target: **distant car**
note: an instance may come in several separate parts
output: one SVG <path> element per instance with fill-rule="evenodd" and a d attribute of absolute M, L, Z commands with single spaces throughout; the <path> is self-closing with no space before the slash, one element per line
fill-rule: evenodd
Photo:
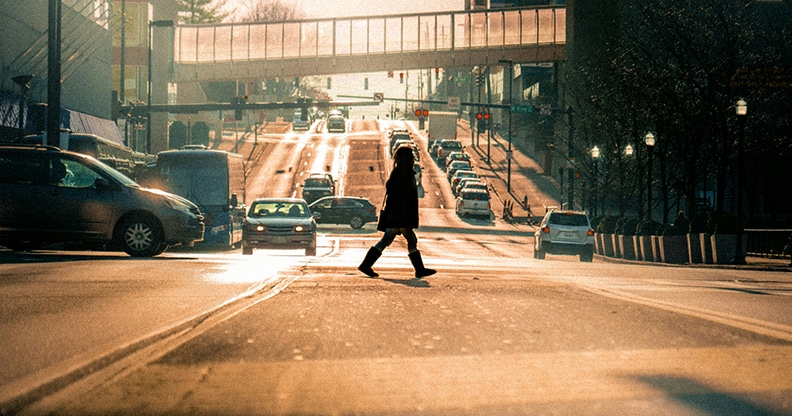
<path fill-rule="evenodd" d="M 454 151 L 449 153 L 446 159 L 446 169 L 450 163 L 454 161 L 466 161 L 472 164 L 472 161 L 470 155 L 464 152 L 460 151 Z"/>
<path fill-rule="evenodd" d="M 458 170 L 452 177 L 450 183 L 452 190 L 456 188 L 462 178 L 478 178 L 477 174 L 471 170 Z"/>
<path fill-rule="evenodd" d="M 391 148 L 391 155 L 393 155 L 399 147 L 404 146 L 408 146 L 412 147 L 414 151 L 417 149 L 417 145 L 410 139 L 399 139 L 394 142 Z"/>
<path fill-rule="evenodd" d="M 456 161 L 449 164 L 446 171 L 447 175 L 447 179 L 450 181 L 453 176 L 457 171 L 462 170 L 472 170 L 472 166 L 468 161 Z"/>
<path fill-rule="evenodd" d="M 335 181 L 330 173 L 312 173 L 305 180 L 302 186 L 302 197 L 307 203 L 311 203 L 322 197 L 336 195 L 336 190 Z"/>
<path fill-rule="evenodd" d="M 463 190 L 480 190 L 489 193 L 489 186 L 485 183 L 480 180 L 474 180 L 470 181 L 466 181 L 462 183 L 462 187 L 457 193 L 461 192 Z"/>
<path fill-rule="evenodd" d="M 593 259 L 594 233 L 587 215 L 583 212 L 559 210 L 554 210 L 546 213 L 535 233 L 534 240 L 534 259 L 544 259 L 547 253 L 556 254 L 579 255 L 581 262 L 591 262 Z"/>
<path fill-rule="evenodd" d="M 396 141 L 401 140 L 412 141 L 412 135 L 405 129 L 397 129 L 392 132 L 389 137 L 389 145 L 392 149 Z"/>
<path fill-rule="evenodd" d="M 343 115 L 331 113 L 327 119 L 327 132 L 345 132 L 346 126 L 346 120 Z"/>
<path fill-rule="evenodd" d="M 17 251 L 32 250 L 51 243 L 77 242 L 120 249 L 134 257 L 149 257 L 158 255 L 172 245 L 180 244 L 190 246 L 204 238 L 204 217 L 197 206 L 183 197 L 159 190 L 144 188 L 116 170 L 89 156 L 48 146 L 19 146 L 0 146 L 0 194 L 3 198 L 0 208 L 0 245 Z"/>
<path fill-rule="evenodd" d="M 416 186 L 421 186 L 422 182 L 422 172 L 423 168 L 418 161 L 416 161 L 413 166 L 414 170 L 414 175 L 416 183 Z"/>
<path fill-rule="evenodd" d="M 332 197 L 323 197 L 313 202 L 309 207 L 314 214 L 320 214 L 316 222 L 322 224 L 347 224 L 354 229 L 358 229 L 362 227 L 367 223 L 378 221 L 376 206 L 371 203 L 368 199 L 360 197 L 338 196 Z"/>
<path fill-rule="evenodd" d="M 461 142 L 457 140 L 442 140 L 437 150 L 436 156 L 438 161 L 441 165 L 445 165 L 445 160 L 449 153 L 456 151 L 463 151 L 463 146 Z"/>
<path fill-rule="evenodd" d="M 317 227 L 315 218 L 307 204 L 303 199 L 291 198 L 258 198 L 251 203 L 243 230 L 242 246 L 244 255 L 251 255 L 254 249 L 262 248 L 271 249 L 305 249 L 305 255 L 316 256 L 317 240 Z"/>
<path fill-rule="evenodd" d="M 310 116 L 303 117 L 302 111 L 295 111 L 292 124 L 292 129 L 295 131 L 305 131 L 309 130 L 311 125 Z"/>
<path fill-rule="evenodd" d="M 461 178 L 457 184 L 452 190 L 452 191 L 455 196 L 459 195 L 461 191 L 467 184 L 477 182 L 481 182 L 480 178 L 476 177 L 464 177 L 466 178 Z"/>
<path fill-rule="evenodd" d="M 492 210 L 491 209 L 490 196 L 487 192 L 479 190 L 463 190 L 456 199 L 456 213 L 460 216 L 481 216 L 486 217 L 491 220 L 493 216 Z"/>
<path fill-rule="evenodd" d="M 432 141 L 430 145 L 428 150 L 429 154 L 433 157 L 436 157 L 437 153 L 437 149 L 439 148 L 441 142 L 440 138 Z"/>

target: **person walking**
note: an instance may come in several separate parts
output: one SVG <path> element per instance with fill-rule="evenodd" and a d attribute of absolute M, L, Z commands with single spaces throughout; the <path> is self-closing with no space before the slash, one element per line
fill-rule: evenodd
<path fill-rule="evenodd" d="M 408 256 L 415 270 L 415 278 L 421 278 L 435 274 L 436 270 L 424 267 L 421 255 L 417 248 L 417 237 L 414 231 L 419 225 L 418 200 L 418 192 L 413 170 L 414 160 L 413 151 L 410 146 L 400 146 L 393 155 L 394 167 L 386 183 L 386 192 L 384 205 L 381 211 L 377 229 L 384 232 L 381 240 L 369 249 L 363 261 L 357 269 L 370 277 L 376 277 L 380 276 L 371 268 L 385 249 L 392 243 L 397 235 L 401 235 L 406 239 L 408 250 Z"/>

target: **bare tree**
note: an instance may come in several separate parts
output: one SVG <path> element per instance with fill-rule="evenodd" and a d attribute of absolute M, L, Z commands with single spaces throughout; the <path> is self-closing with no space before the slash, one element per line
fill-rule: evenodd
<path fill-rule="evenodd" d="M 237 12 L 231 19 L 238 22 L 269 22 L 295 20 L 306 17 L 304 11 L 297 8 L 295 4 L 281 0 L 243 0 Z"/>

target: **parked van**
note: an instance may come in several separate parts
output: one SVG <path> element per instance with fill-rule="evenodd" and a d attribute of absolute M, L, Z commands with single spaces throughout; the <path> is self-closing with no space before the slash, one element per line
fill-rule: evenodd
<path fill-rule="evenodd" d="M 90 156 L 46 146 L 2 145 L 0 149 L 0 244 L 13 250 L 31 250 L 50 243 L 79 242 L 119 249 L 135 257 L 148 257 L 158 255 L 172 245 L 190 245 L 203 239 L 204 227 L 203 216 L 196 205 L 182 197 L 162 191 L 143 188 L 123 174 Z"/>

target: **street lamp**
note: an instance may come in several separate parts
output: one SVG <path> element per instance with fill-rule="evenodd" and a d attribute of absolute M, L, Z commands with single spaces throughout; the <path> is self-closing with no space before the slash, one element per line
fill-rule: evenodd
<path fill-rule="evenodd" d="M 743 202 L 744 180 L 744 143 L 745 121 L 747 115 L 748 107 L 747 102 L 743 99 L 739 99 L 736 104 L 735 109 L 739 125 L 738 148 L 738 161 L 737 204 L 737 215 L 738 219 L 737 240 L 735 246 L 735 255 L 732 264 L 741 265 L 745 265 L 746 261 L 742 246 L 743 232 Z"/>
<path fill-rule="evenodd" d="M 146 153 L 151 153 L 151 126 L 152 122 L 151 111 L 152 89 L 152 47 L 153 27 L 173 27 L 174 23 L 173 20 L 158 20 L 149 22 L 148 39 L 148 72 L 147 95 L 147 120 Z"/>
<path fill-rule="evenodd" d="M 648 154 L 647 190 L 647 204 L 648 208 L 647 213 L 647 218 L 652 221 L 652 176 L 653 154 L 653 150 L 656 143 L 656 139 L 655 135 L 651 132 L 647 132 L 644 138 L 645 145 L 647 146 Z"/>
<path fill-rule="evenodd" d="M 593 191 L 594 193 L 593 197 L 594 201 L 593 206 L 593 215 L 597 216 L 598 196 L 598 191 L 597 187 L 598 183 L 598 160 L 600 156 L 600 149 L 595 145 L 591 150 L 591 156 L 593 160 L 593 167 L 594 187 Z"/>
<path fill-rule="evenodd" d="M 497 61 L 502 64 L 509 66 L 509 75 L 508 79 L 509 89 L 509 119 L 508 137 L 507 164 L 507 192 L 511 192 L 511 172 L 512 150 L 512 112 L 513 96 L 512 92 L 513 88 L 512 80 L 513 64 L 513 60 L 502 60 Z"/>
<path fill-rule="evenodd" d="M 21 75 L 11 78 L 15 83 L 20 86 L 21 90 L 20 100 L 19 105 L 19 127 L 18 136 L 20 143 L 24 136 L 24 117 L 25 113 L 24 109 L 30 88 L 30 83 L 34 75 Z"/>

